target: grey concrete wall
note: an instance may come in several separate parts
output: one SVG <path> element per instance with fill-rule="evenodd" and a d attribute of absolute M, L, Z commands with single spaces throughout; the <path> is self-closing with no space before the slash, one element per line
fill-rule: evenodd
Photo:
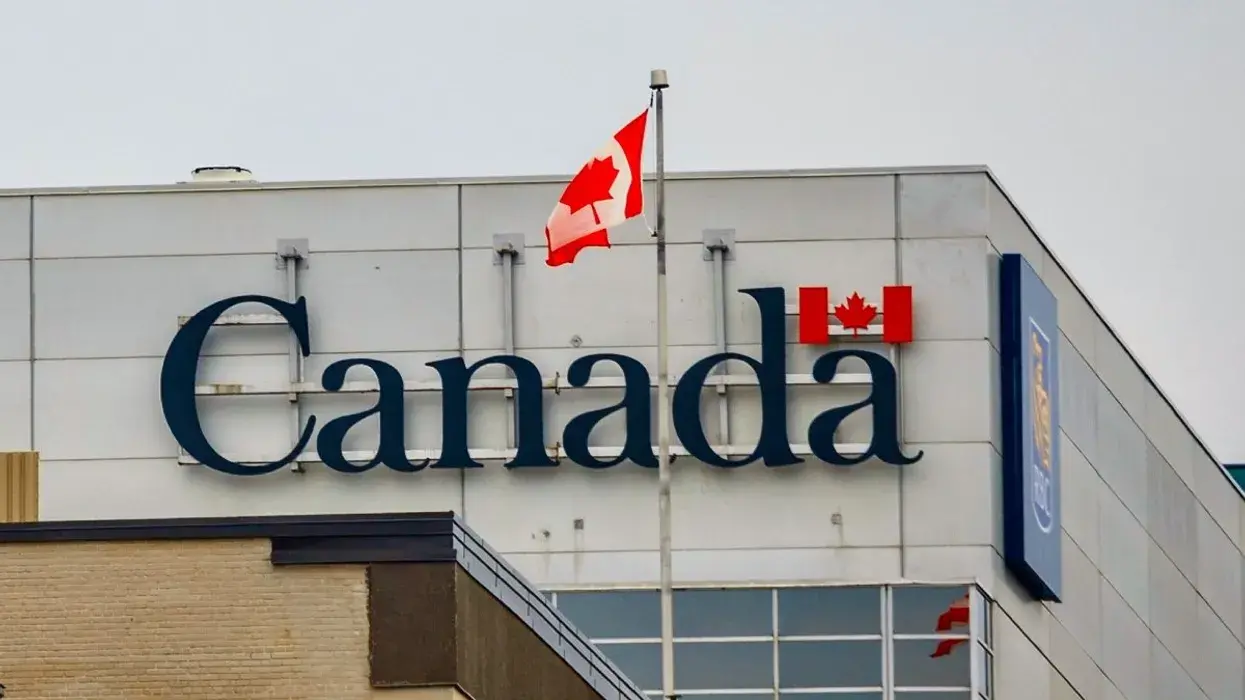
<path fill-rule="evenodd" d="M 899 198 L 914 220 L 900 222 L 910 236 L 913 228 L 949 237 L 988 237 L 993 253 L 1023 252 L 1058 297 L 1062 338 L 1061 395 L 1065 599 L 1061 605 L 1027 603 L 1009 584 L 994 587 L 1000 603 L 996 621 L 998 697 L 1041 697 L 1064 698 L 1154 700 L 1207 698 L 1229 700 L 1245 697 L 1242 656 L 1245 622 L 1242 618 L 1242 498 L 1214 459 L 1190 430 L 993 181 L 975 174 L 946 177 L 903 176 Z"/>
<path fill-rule="evenodd" d="M 738 248 L 727 268 L 727 287 L 822 285 L 869 295 L 896 281 L 914 285 L 917 338 L 900 353 L 904 441 L 926 457 L 909 467 L 711 469 L 684 461 L 674 476 L 675 571 L 678 582 L 977 580 L 996 601 L 997 697 L 1195 698 L 1242 698 L 1242 498 L 985 172 L 876 173 L 676 179 L 670 183 L 672 369 L 676 372 L 712 350 L 711 271 L 700 244 L 703 228 L 735 228 Z M 435 378 L 423 362 L 460 353 L 472 359 L 501 350 L 501 276 L 490 249 L 494 233 L 523 233 L 528 247 L 515 279 L 517 350 L 551 374 L 582 353 L 614 349 L 653 363 L 653 251 L 640 221 L 617 229 L 613 251 L 591 251 L 570 269 L 544 267 L 541 228 L 562 184 L 538 182 L 0 197 L 0 439 L 0 449 L 41 451 L 43 518 L 81 518 L 453 509 L 540 585 L 564 586 L 650 585 L 658 580 L 655 475 L 628 465 L 598 472 L 569 465 L 524 473 L 491 464 L 481 470 L 343 476 L 311 464 L 306 473 L 240 479 L 181 464 L 160 415 L 156 384 L 161 358 L 178 318 L 222 297 L 243 293 L 281 294 L 281 272 L 273 265 L 277 238 L 308 238 L 312 252 L 302 284 L 311 312 L 310 379 L 332 360 L 361 354 L 391 362 L 413 380 Z M 1050 606 L 1029 601 L 1002 568 L 999 505 L 997 254 L 1023 252 L 1061 300 L 1065 602 Z M 285 453 L 289 419 L 284 398 L 229 397 L 201 402 L 209 434 L 225 452 Z M 201 381 L 283 381 L 286 337 L 281 330 L 222 329 L 201 367 Z M 504 445 L 505 416 L 501 399 L 473 398 L 472 446 Z M 816 411 L 853 397 L 847 390 L 820 387 L 793 392 L 791 431 L 794 442 Z M 440 418 L 435 397 L 408 399 L 408 445 L 437 446 Z M 738 293 L 727 296 L 730 349 L 757 351 L 756 316 Z M 755 389 L 732 392 L 733 443 L 755 440 L 758 416 Z M 573 413 L 613 401 L 611 392 L 554 399 L 548 415 L 551 435 Z M 325 417 L 368 406 L 369 398 L 320 397 L 307 406 Z M 792 372 L 806 371 L 814 353 L 791 345 Z M 374 426 L 364 424 L 351 439 L 360 450 L 375 444 Z M 620 425 L 607 425 L 596 439 L 617 443 Z M 868 439 L 856 425 L 846 439 Z"/>
<path fill-rule="evenodd" d="M 312 345 L 308 377 L 340 357 L 364 355 L 389 361 L 413 380 L 435 378 L 426 361 L 460 353 L 472 360 L 501 350 L 501 273 L 491 251 L 494 233 L 524 233 L 527 263 L 516 268 L 516 348 L 551 376 L 583 353 L 615 349 L 652 364 L 655 352 L 653 251 L 641 221 L 618 228 L 611 251 L 591 251 L 573 267 L 552 270 L 543 265 L 543 223 L 563 184 L 552 182 L 241 191 L 41 195 L 3 199 L 16 212 L 6 220 L 6 246 L 25 256 L 20 237 L 33 238 L 33 258 L 15 264 L 33 270 L 34 298 L 14 289 L 4 320 L 25 328 L 33 311 L 35 343 L 21 342 L 11 355 L 13 409 L 28 426 L 6 437 L 18 448 L 34 443 L 43 458 L 43 517 L 77 518 L 454 509 L 539 583 L 592 585 L 654 582 L 657 578 L 655 475 L 628 465 L 598 473 L 568 464 L 551 471 L 510 472 L 494 464 L 482 470 L 345 476 L 311 464 L 306 473 L 239 479 L 176 463 L 174 444 L 160 416 L 156 385 L 162 355 L 178 319 L 219 298 L 242 293 L 281 294 L 282 272 L 273 265 L 278 238 L 308 238 L 312 252 L 301 283 L 310 305 Z M 674 480 L 676 576 L 689 582 L 750 580 L 760 569 L 776 580 L 892 581 L 943 559 L 949 543 L 989 548 L 996 542 L 994 500 L 997 451 L 992 378 L 982 370 L 988 358 L 987 240 L 907 240 L 897 238 L 896 175 L 878 174 L 676 179 L 668 186 L 673 372 L 713 351 L 711 272 L 701 240 L 705 228 L 735 229 L 734 259 L 727 266 L 728 347 L 748 354 L 759 351 L 756 310 L 734 290 L 752 286 L 783 286 L 827 285 L 837 302 L 854 290 L 876 301 L 883 285 L 902 281 L 915 286 L 916 341 L 901 350 L 903 438 L 925 458 L 908 470 L 875 463 L 845 470 L 812 463 L 789 469 L 716 470 L 684 461 Z M 289 445 L 285 397 L 201 399 L 204 422 L 221 452 L 282 455 Z M 281 329 L 221 329 L 200 369 L 202 381 L 284 381 L 286 337 Z M 792 389 L 790 433 L 797 443 L 816 412 L 858 396 L 859 389 L 813 387 Z M 504 405 L 498 396 L 473 398 L 472 446 L 504 446 Z M 435 447 L 440 436 L 438 396 L 409 399 L 408 444 Z M 732 443 L 755 441 L 760 413 L 756 389 L 732 389 Z M 573 413 L 615 400 L 611 390 L 550 397 L 550 435 Z M 367 406 L 371 398 L 315 397 L 307 408 L 325 417 Z M 806 372 L 821 350 L 797 346 L 791 320 L 790 372 Z M 867 425 L 854 418 L 839 437 L 845 441 L 868 441 Z M 361 450 L 375 444 L 375 425 L 363 424 L 350 439 Z M 608 422 L 594 439 L 619 444 L 621 424 Z M 948 507 L 948 488 L 983 507 Z M 946 575 L 972 578 L 973 569 L 951 564 Z"/>

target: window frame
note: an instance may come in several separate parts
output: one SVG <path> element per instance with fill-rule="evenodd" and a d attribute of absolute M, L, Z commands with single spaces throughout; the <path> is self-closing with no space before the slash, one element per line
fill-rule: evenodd
<path fill-rule="evenodd" d="M 746 699 L 756 696 L 774 697 L 812 694 L 877 693 L 882 700 L 919 700 L 922 691 L 962 692 L 974 700 L 991 700 L 993 696 L 994 658 L 992 631 L 993 602 L 976 581 L 928 582 L 890 583 L 816 583 L 717 585 L 679 585 L 674 591 L 764 589 L 771 595 L 771 629 L 768 635 L 701 637 L 674 636 L 673 643 L 767 643 L 771 645 L 772 688 L 676 689 L 676 693 L 691 700 L 703 695 L 736 695 Z M 881 646 L 881 684 L 877 686 L 819 688 L 783 688 L 781 676 L 780 642 L 880 641 Z M 780 591 L 800 589 L 875 588 L 878 592 L 881 634 L 780 635 Z M 969 684 L 965 686 L 896 686 L 894 662 L 895 641 L 964 639 L 969 651 Z M 952 588 L 965 587 L 969 599 L 970 613 L 970 629 L 961 633 L 896 633 L 894 621 L 894 595 L 896 590 L 919 588 Z M 599 593 L 648 592 L 659 595 L 657 588 L 640 586 L 573 587 L 567 586 L 543 591 L 556 609 L 559 593 Z M 636 644 L 661 644 L 662 637 L 623 638 L 603 637 L 589 640 L 607 650 L 610 645 Z M 651 698 L 661 698 L 661 689 L 643 688 L 643 692 Z"/>

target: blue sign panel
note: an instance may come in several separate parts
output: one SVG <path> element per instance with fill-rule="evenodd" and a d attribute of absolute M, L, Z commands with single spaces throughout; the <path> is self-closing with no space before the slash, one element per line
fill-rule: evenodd
<path fill-rule="evenodd" d="M 1002 394 L 1004 555 L 1007 566 L 1036 599 L 1060 601 L 1061 584 L 1060 465 L 1059 414 L 1059 334 L 1056 298 L 1025 259 L 1020 254 L 1004 254 L 1001 261 L 1000 279 Z"/>

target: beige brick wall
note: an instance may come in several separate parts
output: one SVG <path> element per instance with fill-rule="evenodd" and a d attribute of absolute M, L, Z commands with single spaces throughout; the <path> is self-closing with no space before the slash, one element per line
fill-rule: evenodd
<path fill-rule="evenodd" d="M 267 540 L 217 541 L 0 544 L 0 683 L 7 685 L 7 700 L 59 699 L 110 700 L 225 698 L 365 700 L 397 696 L 374 692 L 369 685 L 367 594 L 365 566 L 272 567 Z"/>

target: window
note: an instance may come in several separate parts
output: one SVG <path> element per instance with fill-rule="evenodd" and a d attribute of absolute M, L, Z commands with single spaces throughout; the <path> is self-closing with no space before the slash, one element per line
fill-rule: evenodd
<path fill-rule="evenodd" d="M 1245 464 L 1224 464 L 1225 468 L 1233 479 L 1243 488 L 1245 488 Z"/>
<path fill-rule="evenodd" d="M 606 592 L 557 592 L 552 595 L 553 604 L 585 635 L 634 683 L 644 689 L 661 687 L 661 629 L 659 592 L 653 591 L 610 591 Z"/>
<path fill-rule="evenodd" d="M 838 635 L 868 635 L 880 638 L 882 630 L 882 589 L 871 587 L 841 587 L 833 588 L 819 587 L 815 588 L 790 588 L 777 590 L 780 635 L 791 637 Z"/>
<path fill-rule="evenodd" d="M 972 660 L 973 674 L 973 687 L 976 693 L 975 700 L 990 700 L 993 696 L 993 663 L 992 630 L 988 601 L 980 592 L 975 591 L 973 597 L 972 630 L 974 656 Z"/>
<path fill-rule="evenodd" d="M 676 639 L 723 637 L 752 637 L 767 638 L 773 635 L 773 612 L 772 591 L 767 589 L 699 589 L 675 591 L 673 603 L 674 633 Z"/>
<path fill-rule="evenodd" d="M 602 638 L 651 638 L 660 642 L 661 628 L 659 593 L 653 591 L 621 591 L 617 592 L 569 593 L 558 593 L 554 602 L 555 606 L 574 623 L 580 631 L 591 639 Z"/>
<path fill-rule="evenodd" d="M 973 586 L 839 586 L 819 587 L 684 589 L 674 591 L 674 678 L 677 692 L 692 700 L 991 700 L 992 658 L 988 600 Z M 661 697 L 661 635 L 659 594 L 655 590 L 554 592 L 550 597 L 559 609 L 652 698 Z"/>
<path fill-rule="evenodd" d="M 795 691 L 822 688 L 882 688 L 884 667 L 882 639 L 874 640 L 804 641 L 780 640 L 778 647 L 779 678 L 782 689 Z"/>
<path fill-rule="evenodd" d="M 680 689 L 691 690 L 756 690 L 762 693 L 773 688 L 773 642 L 757 642 L 713 641 L 685 642 L 675 639 L 674 650 L 675 686 Z"/>
<path fill-rule="evenodd" d="M 956 690 L 948 696 L 971 700 L 973 647 L 971 631 L 973 597 L 971 589 L 964 587 L 896 587 L 891 590 L 891 605 L 893 625 L 893 682 L 897 700 L 930 700 L 928 692 L 917 692 L 932 689 Z"/>

